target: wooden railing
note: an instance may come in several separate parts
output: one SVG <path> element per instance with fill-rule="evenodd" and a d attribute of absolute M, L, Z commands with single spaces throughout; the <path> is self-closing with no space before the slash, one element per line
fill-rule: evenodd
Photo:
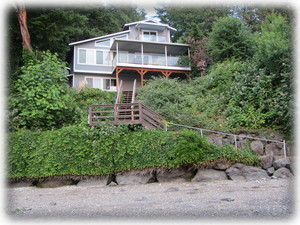
<path fill-rule="evenodd" d="M 132 95 L 131 103 L 135 103 L 136 87 L 136 79 L 135 79 L 133 84 L 133 88 Z"/>
<path fill-rule="evenodd" d="M 128 103 L 124 104 L 99 105 L 89 105 L 89 125 L 92 126 L 100 125 L 102 123 L 107 122 L 112 124 L 117 125 L 121 123 L 138 124 L 142 124 L 146 129 L 156 129 L 167 130 L 167 125 L 161 121 L 165 119 L 160 115 L 141 103 Z"/>
<path fill-rule="evenodd" d="M 119 86 L 118 85 L 118 90 L 116 99 L 115 104 L 121 103 L 120 102 L 122 97 L 123 89 L 123 83 L 121 79 Z"/>

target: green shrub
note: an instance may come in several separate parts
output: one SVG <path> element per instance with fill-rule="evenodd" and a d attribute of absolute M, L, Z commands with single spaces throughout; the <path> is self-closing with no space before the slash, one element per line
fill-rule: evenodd
<path fill-rule="evenodd" d="M 68 90 L 72 99 L 73 104 L 75 104 L 76 108 L 76 112 L 74 113 L 73 118 L 75 120 L 74 124 L 79 124 L 83 125 L 88 123 L 88 113 L 89 105 L 96 104 L 115 104 L 116 92 L 111 92 L 105 91 L 95 88 L 90 88 L 86 87 L 84 88 L 79 89 L 75 89 L 73 88 Z"/>
<path fill-rule="evenodd" d="M 235 162 L 242 162 L 247 164 L 254 165 L 258 163 L 258 158 L 253 152 L 244 150 L 236 150 L 229 146 L 218 147 L 210 143 L 197 132 L 189 130 L 183 130 L 182 132 L 173 134 L 172 133 L 158 130 L 146 130 L 130 131 L 126 125 L 122 126 L 117 126 L 105 125 L 100 127 L 69 126 L 57 130 L 41 132 L 26 131 L 22 131 L 9 134 L 8 171 L 9 178 L 38 178 L 59 175 L 102 175 L 114 173 L 121 171 L 163 167 L 170 168 L 176 168 L 182 165 L 200 165 L 220 159 L 224 159 Z"/>
<path fill-rule="evenodd" d="M 52 54 L 49 52 L 43 52 L 40 59 L 32 57 L 27 57 L 28 61 L 20 70 L 20 75 L 18 80 L 14 83 L 13 92 L 10 96 L 9 100 L 10 118 L 10 128 L 14 130 L 22 128 L 31 129 L 50 129 L 54 127 L 61 127 L 65 124 L 69 124 L 73 122 L 73 118 L 72 117 L 74 108 L 72 102 L 66 92 L 67 78 L 65 68 L 65 64 L 58 59 L 56 54 Z"/>

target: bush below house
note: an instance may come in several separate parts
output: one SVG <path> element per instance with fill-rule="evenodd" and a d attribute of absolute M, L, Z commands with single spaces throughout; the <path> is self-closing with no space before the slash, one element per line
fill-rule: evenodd
<path fill-rule="evenodd" d="M 236 150 L 229 146 L 224 146 L 218 147 L 210 143 L 198 133 L 190 130 L 174 133 L 157 130 L 148 130 L 142 129 L 130 130 L 127 125 L 117 127 L 108 125 L 99 127 L 72 126 L 50 131 L 23 131 L 10 133 L 8 137 L 9 141 L 8 166 L 8 177 L 13 179 L 26 178 L 39 178 L 58 175 L 104 175 L 129 170 L 138 170 L 148 168 L 176 168 L 182 165 L 190 165 L 194 166 L 207 165 L 219 159 L 223 159 L 233 162 L 238 162 L 250 165 L 258 165 L 259 161 L 257 156 L 252 151 L 244 150 Z"/>

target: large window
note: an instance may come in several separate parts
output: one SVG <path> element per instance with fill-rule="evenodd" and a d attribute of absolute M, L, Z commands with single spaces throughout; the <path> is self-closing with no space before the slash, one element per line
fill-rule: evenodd
<path fill-rule="evenodd" d="M 80 64 L 97 65 L 111 65 L 111 54 L 108 52 L 110 51 L 103 51 L 92 49 L 79 49 L 78 63 Z"/>
<path fill-rule="evenodd" d="M 94 51 L 91 49 L 79 49 L 79 63 L 86 64 L 94 64 Z"/>

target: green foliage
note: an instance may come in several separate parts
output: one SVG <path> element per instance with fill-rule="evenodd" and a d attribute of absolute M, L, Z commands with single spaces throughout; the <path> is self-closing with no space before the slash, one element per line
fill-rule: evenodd
<path fill-rule="evenodd" d="M 252 50 L 253 42 L 252 34 L 243 21 L 237 18 L 229 17 L 224 17 L 218 19 L 214 24 L 213 22 L 212 31 L 210 34 L 210 39 L 208 42 L 208 50 L 212 57 L 214 61 L 218 61 L 217 62 L 234 57 L 238 59 L 246 59 L 250 57 L 253 53 L 253 48 Z"/>
<path fill-rule="evenodd" d="M 63 7 L 31 7 L 26 5 L 27 15 L 28 20 L 27 21 L 33 49 L 37 51 L 44 51 L 49 50 L 54 53 L 57 53 L 59 58 L 64 61 L 70 62 L 72 57 L 71 58 L 69 43 L 89 38 L 121 31 L 123 25 L 130 22 L 143 20 L 146 14 L 135 7 L 127 6 L 129 7 L 120 7 L 109 5 L 105 7 L 96 5 L 77 8 L 71 7 L 67 8 Z M 18 65 L 22 66 L 21 62 L 22 54 L 22 40 L 18 21 L 14 7 L 9 11 L 8 18 L 8 22 L 9 38 L 6 38 L 9 42 L 8 48 L 10 57 L 9 62 L 13 73 L 18 69 Z"/>
<path fill-rule="evenodd" d="M 36 131 L 24 131 L 9 133 L 8 172 L 9 178 L 37 178 L 58 175 L 102 175 L 114 173 L 127 170 L 138 170 L 146 168 L 156 168 L 161 167 L 172 168 L 176 168 L 182 165 L 200 165 L 220 159 L 244 163 L 251 165 L 257 165 L 259 161 L 257 155 L 250 151 L 240 150 L 236 150 L 229 146 L 217 147 L 203 139 L 199 133 L 189 130 L 185 130 L 179 133 L 174 134 L 158 130 L 147 130 L 129 131 L 126 125 L 122 126 L 117 126 L 105 125 L 100 127 L 69 126 L 56 130 L 42 132 Z"/>
<path fill-rule="evenodd" d="M 76 124 L 80 124 L 82 125 L 87 124 L 88 113 L 88 109 L 89 105 L 96 104 L 114 104 L 116 97 L 116 93 L 114 92 L 103 91 L 99 89 L 95 88 L 91 88 L 85 87 L 86 88 L 76 89 L 68 89 L 69 96 L 71 97 L 72 101 L 75 106 L 76 110 L 73 115 L 74 123 Z"/>
<path fill-rule="evenodd" d="M 58 60 L 57 55 L 49 52 L 44 52 L 40 59 L 36 58 L 29 58 L 28 62 L 21 68 L 21 74 L 14 86 L 14 91 L 10 97 L 9 106 L 11 114 L 10 116 L 11 128 L 16 129 L 22 128 L 33 129 L 39 128 L 44 129 L 48 129 L 52 127 L 62 126 L 65 122 L 72 123 L 72 101 L 66 93 L 66 80 L 67 80 L 65 68 L 65 64 Z"/>
<path fill-rule="evenodd" d="M 179 121 L 183 124 L 190 125 L 196 122 L 192 120 L 197 119 L 193 113 L 196 106 L 194 97 L 190 92 L 191 91 L 187 88 L 188 86 L 185 82 L 174 79 L 168 79 L 160 78 L 154 79 L 138 91 L 137 99 L 142 101 L 146 105 L 157 112 L 165 117 L 167 121 L 171 122 L 179 122 Z"/>
<path fill-rule="evenodd" d="M 211 29 L 213 22 L 219 17 L 225 16 L 229 13 L 229 9 L 224 7 L 220 8 L 215 8 L 203 7 L 199 8 L 195 7 L 182 7 L 170 5 L 162 8 L 157 8 L 156 11 L 159 19 L 164 23 L 168 24 L 173 27 L 177 29 L 177 30 L 173 37 L 173 41 L 178 41 L 184 37 L 188 36 L 192 36 L 197 39 L 201 39 L 202 37 L 207 36 Z"/>

